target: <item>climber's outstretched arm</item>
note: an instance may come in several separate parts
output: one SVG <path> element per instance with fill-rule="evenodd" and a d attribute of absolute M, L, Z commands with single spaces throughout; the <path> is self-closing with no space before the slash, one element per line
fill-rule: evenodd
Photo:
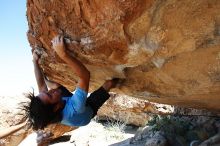
<path fill-rule="evenodd" d="M 44 76 L 38 62 L 39 60 L 39 56 L 35 50 L 33 53 L 33 61 L 34 69 L 35 77 L 38 87 L 39 92 L 48 91 L 48 89 L 44 79 Z"/>
<path fill-rule="evenodd" d="M 48 89 L 55 89 L 59 87 L 60 86 L 61 86 L 60 84 L 53 81 L 48 80 L 44 74 L 43 74 L 42 70 L 39 65 L 38 63 L 39 61 L 39 56 L 36 52 L 35 50 L 33 53 L 33 60 L 34 68 L 35 76 L 37 83 L 39 91 L 40 92 L 44 91 L 48 91 Z"/>
<path fill-rule="evenodd" d="M 78 86 L 82 89 L 84 89 L 87 93 L 88 91 L 90 77 L 90 73 L 86 67 L 78 60 L 76 58 L 72 57 L 67 54 L 63 39 L 63 36 L 55 36 L 57 37 L 53 38 L 52 43 L 54 49 L 61 59 L 66 62 L 69 67 L 71 67 L 71 68 L 76 75 L 80 78 L 78 82 Z"/>

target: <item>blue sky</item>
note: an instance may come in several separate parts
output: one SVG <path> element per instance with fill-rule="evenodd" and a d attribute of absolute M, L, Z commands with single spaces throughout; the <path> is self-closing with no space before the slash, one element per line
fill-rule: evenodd
<path fill-rule="evenodd" d="M 0 0 L 0 11 L 1 9 L 0 18 L 0 68 L 1 66 L 0 75 L 0 96 L 10 96 L 19 95 L 23 92 L 31 91 L 31 87 L 37 88 L 35 81 L 33 68 L 32 63 L 32 58 L 31 49 L 27 39 L 26 33 L 28 29 L 28 26 L 26 16 L 26 0 Z"/>

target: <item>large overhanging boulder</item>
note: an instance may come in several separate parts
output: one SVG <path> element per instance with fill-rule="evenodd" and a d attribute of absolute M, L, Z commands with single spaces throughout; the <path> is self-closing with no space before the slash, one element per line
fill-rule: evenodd
<path fill-rule="evenodd" d="M 33 50 L 37 50 L 42 54 L 41 59 L 41 66 L 44 70 L 45 74 L 51 79 L 56 81 L 73 90 L 76 84 L 77 78 L 71 70 L 54 52 L 51 46 L 51 39 L 58 34 L 64 35 L 69 55 L 77 57 L 81 61 L 87 66 L 91 73 L 91 80 L 90 89 L 93 90 L 98 87 L 107 79 L 114 77 L 118 77 L 126 79 L 122 87 L 115 91 L 132 96 L 156 102 L 200 108 L 205 108 L 220 111 L 220 4 L 220 0 L 184 0 L 182 1 L 176 0 L 77 0 L 27 0 L 27 14 L 29 26 L 28 37 L 31 46 Z"/>

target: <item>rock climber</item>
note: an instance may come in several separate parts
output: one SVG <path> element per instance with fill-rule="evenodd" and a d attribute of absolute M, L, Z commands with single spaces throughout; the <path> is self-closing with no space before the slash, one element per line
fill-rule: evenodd
<path fill-rule="evenodd" d="M 87 98 L 88 91 L 90 78 L 90 72 L 79 60 L 72 56 L 69 56 L 66 49 L 64 41 L 63 36 L 58 35 L 52 39 L 52 47 L 60 58 L 66 63 L 79 78 L 76 88 L 74 93 L 69 92 L 65 87 L 55 82 L 49 81 L 41 69 L 39 63 L 40 55 L 35 51 L 33 51 L 33 60 L 35 76 L 39 90 L 39 94 L 35 97 L 34 93 L 29 93 L 28 97 L 30 101 L 27 106 L 24 106 L 24 111 L 25 109 L 30 124 L 34 130 L 42 129 L 49 124 L 55 123 L 59 123 L 70 126 L 83 126 L 88 124 L 92 118 L 96 115 L 98 110 L 110 96 L 108 92 L 117 85 L 120 79 L 116 78 L 111 80 L 107 80 L 99 89 L 90 94 L 91 95 Z"/>

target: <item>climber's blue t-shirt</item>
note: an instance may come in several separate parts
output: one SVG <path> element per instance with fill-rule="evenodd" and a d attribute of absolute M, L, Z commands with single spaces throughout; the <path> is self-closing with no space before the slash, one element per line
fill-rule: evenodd
<path fill-rule="evenodd" d="M 87 125 L 90 121 L 93 115 L 93 111 L 90 106 L 86 106 L 86 102 L 87 96 L 88 93 L 86 92 L 82 89 L 78 87 L 77 87 L 75 91 L 75 92 L 72 97 L 62 97 L 62 101 L 63 99 L 66 103 L 64 108 L 62 112 L 62 119 L 61 124 L 67 125 L 70 126 L 82 126 Z"/>

